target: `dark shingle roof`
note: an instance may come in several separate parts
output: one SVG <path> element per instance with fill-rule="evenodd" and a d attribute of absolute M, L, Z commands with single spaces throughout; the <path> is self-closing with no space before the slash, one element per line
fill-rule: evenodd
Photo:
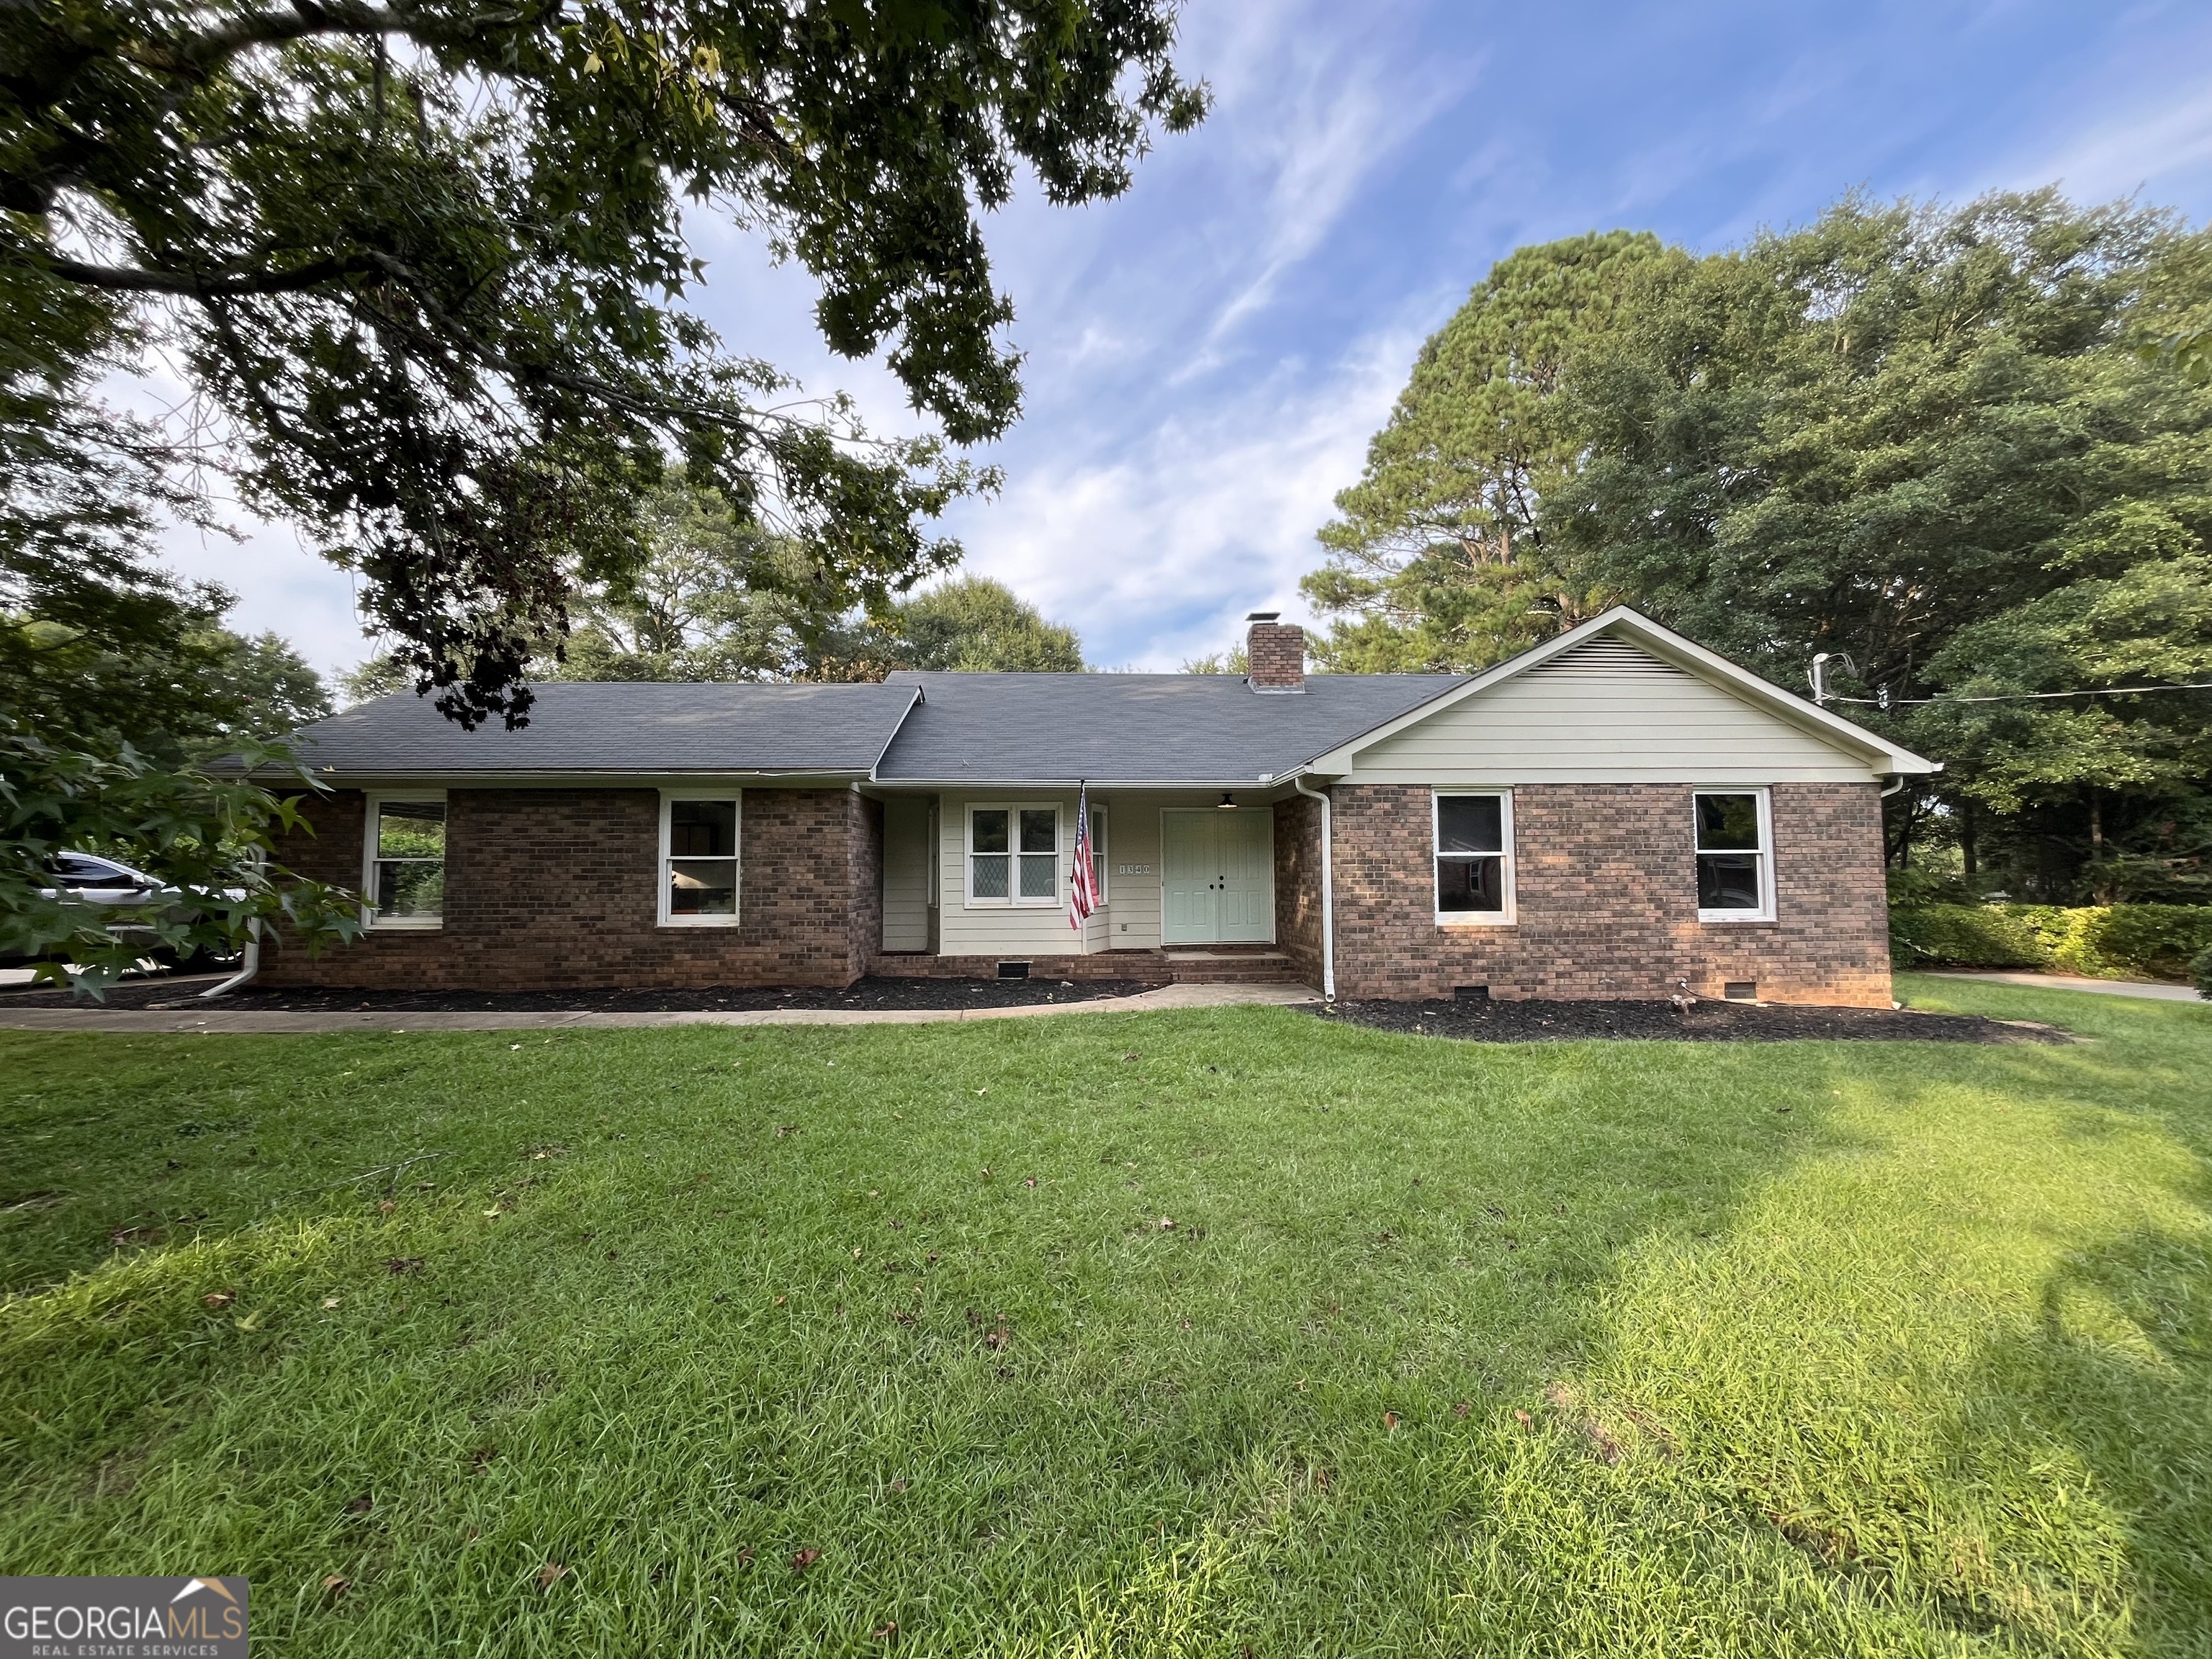
<path fill-rule="evenodd" d="M 878 769 L 883 781 L 1232 782 L 1278 775 L 1430 700 L 1461 682 L 1460 677 L 1437 675 L 1316 675 L 1295 695 L 1256 694 L 1241 677 L 1221 675 L 901 672 L 889 684 L 922 687 L 925 699 L 907 719 Z"/>
<path fill-rule="evenodd" d="M 422 774 L 807 773 L 934 782 L 1243 782 L 1276 776 L 1438 696 L 1461 681 L 1454 676 L 1311 676 L 1302 695 L 1261 695 L 1235 676 L 900 672 L 883 684 L 539 683 L 529 726 L 512 732 L 494 722 L 470 732 L 441 717 L 428 700 L 406 693 L 374 700 L 304 728 L 296 738 L 304 761 L 342 775 L 391 776 Z"/>
<path fill-rule="evenodd" d="M 868 775 L 915 697 L 912 684 L 552 683 L 534 684 L 536 702 L 527 726 L 510 732 L 495 720 L 469 732 L 441 715 L 429 701 L 407 692 L 372 701 L 314 724 L 296 734 L 301 757 L 312 767 L 344 774 L 796 772 Z"/>

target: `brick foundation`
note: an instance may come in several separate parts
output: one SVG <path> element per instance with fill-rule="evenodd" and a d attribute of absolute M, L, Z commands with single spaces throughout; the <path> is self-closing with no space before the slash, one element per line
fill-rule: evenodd
<path fill-rule="evenodd" d="M 1776 784 L 1771 792 L 1778 920 L 1771 924 L 1698 921 L 1689 786 L 1528 786 L 1514 791 L 1517 923 L 1504 927 L 1439 927 L 1434 920 L 1429 788 L 1412 786 L 1339 786 L 1334 791 L 1336 985 L 1341 997 L 1408 999 L 1451 995 L 1459 985 L 1486 985 L 1498 999 L 1657 999 L 1674 994 L 1683 980 L 1698 996 L 1718 998 L 1727 981 L 1755 981 L 1761 1000 L 1887 1006 L 1891 992 L 1877 787 L 1872 784 Z"/>
<path fill-rule="evenodd" d="M 445 921 L 438 931 L 376 931 L 312 960 L 295 941 L 265 953 L 261 979 L 272 987 L 517 989 L 775 985 L 845 986 L 866 970 L 880 935 L 881 807 L 848 790 L 745 789 L 743 798 L 738 927 L 669 928 L 657 924 L 659 795 L 652 789 L 453 789 L 448 793 Z M 277 859 L 300 872 L 356 890 L 362 883 L 366 796 L 348 789 L 302 804 L 315 834 L 287 837 Z"/>
<path fill-rule="evenodd" d="M 1147 949 L 1073 955 L 1009 956 L 1003 960 L 1029 962 L 1031 978 L 1076 980 L 1128 979 L 1165 983 L 1171 976 L 1163 952 Z M 867 971 L 879 976 L 903 978 L 995 979 L 1000 957 L 940 956 L 915 952 L 877 953 L 868 963 Z"/>

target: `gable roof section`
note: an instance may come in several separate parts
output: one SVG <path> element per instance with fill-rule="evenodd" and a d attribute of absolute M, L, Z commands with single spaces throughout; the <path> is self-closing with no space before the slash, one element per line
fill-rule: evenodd
<path fill-rule="evenodd" d="M 886 684 L 921 689 L 923 695 L 888 750 L 877 775 L 882 781 L 951 784 L 1190 783 L 1231 786 L 1269 781 L 1297 770 L 1315 756 L 1436 699 L 1462 683 L 1461 677 L 1436 675 L 1313 675 L 1300 695 L 1256 695 L 1240 676 L 1182 674 L 918 672 L 895 673 Z"/>
<path fill-rule="evenodd" d="M 313 770 L 354 775 L 467 775 L 732 774 L 870 775 L 918 696 L 915 685 L 738 683 L 545 682 L 533 685 L 536 700 L 529 725 L 515 732 L 489 721 L 471 732 L 443 718 L 428 700 L 407 692 L 374 700 L 303 728 L 294 738 L 301 759 Z"/>
<path fill-rule="evenodd" d="M 1528 675 L 1531 686 L 1588 669 L 1615 676 L 1685 672 L 1882 774 L 1926 775 L 1936 765 L 1774 685 L 1622 606 L 1479 675 L 1310 675 L 1301 696 L 1257 696 L 1239 676 L 897 672 L 883 684 L 554 682 L 538 684 L 531 725 L 515 732 L 491 724 L 470 732 L 445 720 L 428 701 L 404 692 L 351 708 L 295 734 L 301 757 L 315 770 L 361 778 L 637 775 L 799 775 L 960 787 L 1177 784 L 1227 787 L 1274 781 L 1301 771 L 1343 775 L 1360 752 L 1507 681 Z"/>
<path fill-rule="evenodd" d="M 1625 606 L 1619 606 L 1453 687 L 1429 702 L 1395 717 L 1314 758 L 1310 770 L 1337 775 L 1352 770 L 1357 754 L 1510 680 L 1526 676 L 1573 672 L 1583 666 L 1617 675 L 1638 672 L 1631 659 L 1680 670 L 1866 763 L 1874 773 L 1920 776 L 1941 770 L 1940 765 L 1780 688 Z"/>

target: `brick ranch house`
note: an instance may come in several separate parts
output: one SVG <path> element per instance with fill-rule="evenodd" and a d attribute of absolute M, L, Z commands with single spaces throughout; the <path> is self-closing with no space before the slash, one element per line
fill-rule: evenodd
<path fill-rule="evenodd" d="M 876 684 L 549 683 L 526 729 L 462 731 L 410 694 L 375 700 L 305 729 L 301 750 L 329 790 L 303 803 L 313 830 L 282 846 L 283 862 L 366 895 L 366 936 L 313 960 L 296 947 L 269 953 L 261 976 L 271 985 L 503 988 L 843 985 L 865 974 L 1286 979 L 1352 998 L 1656 999 L 1675 994 L 1886 1006 L 1890 998 L 1880 794 L 1932 763 L 1781 690 L 1629 610 L 1618 609 L 1474 677 L 1305 675 L 1304 633 L 1263 613 L 1251 619 L 1249 676 L 902 672 Z M 1087 784 L 1100 908 L 1078 932 L 1067 919 L 1079 786 Z"/>

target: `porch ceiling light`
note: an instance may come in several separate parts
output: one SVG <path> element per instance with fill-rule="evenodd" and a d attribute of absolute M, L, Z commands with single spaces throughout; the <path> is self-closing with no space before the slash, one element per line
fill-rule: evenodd
<path fill-rule="evenodd" d="M 1233 810 L 1237 805 L 1231 793 L 1224 791 L 1218 805 L 1219 810 Z"/>

